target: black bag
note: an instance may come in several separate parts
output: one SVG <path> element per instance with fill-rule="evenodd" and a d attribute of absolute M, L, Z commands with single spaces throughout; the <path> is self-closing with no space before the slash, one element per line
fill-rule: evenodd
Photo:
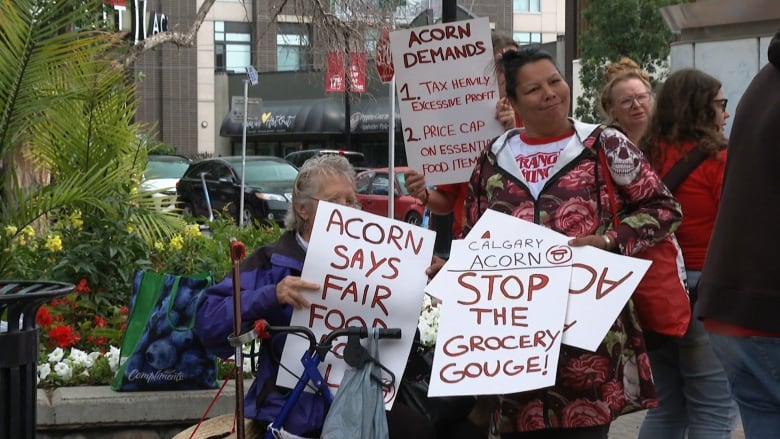
<path fill-rule="evenodd" d="M 397 400 L 428 418 L 438 430 L 451 424 L 460 422 L 466 419 L 476 403 L 476 396 L 427 397 L 434 353 L 434 348 L 423 348 L 415 343 L 399 386 Z"/>

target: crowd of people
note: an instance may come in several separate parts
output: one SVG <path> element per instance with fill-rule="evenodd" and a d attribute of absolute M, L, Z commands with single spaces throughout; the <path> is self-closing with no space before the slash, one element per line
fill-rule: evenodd
<path fill-rule="evenodd" d="M 478 398 L 466 437 L 607 439 L 611 423 L 619 416 L 639 410 L 648 410 L 638 438 L 730 438 L 740 415 L 748 439 L 774 437 L 780 429 L 780 322 L 774 315 L 780 295 L 772 277 L 778 249 L 770 235 L 780 204 L 773 177 L 780 160 L 776 129 L 780 122 L 780 31 L 769 45 L 769 64 L 758 73 L 736 109 L 730 138 L 723 133 L 730 111 L 720 80 L 700 70 L 684 69 L 673 72 L 657 88 L 639 64 L 625 57 L 609 66 L 599 98 L 604 124 L 589 124 L 571 118 L 571 90 L 551 55 L 535 45 L 524 47 L 496 34 L 493 44 L 500 95 L 495 116 L 507 130 L 480 153 L 468 182 L 430 188 L 423 175 L 413 172 L 405 177 L 411 192 L 436 213 L 455 215 L 455 237 L 466 235 L 488 208 L 547 227 L 571 237 L 570 246 L 587 246 L 631 256 L 675 233 L 684 257 L 693 314 L 685 335 L 648 347 L 633 301 L 629 299 L 595 352 L 562 345 L 554 386 L 523 392 Z M 284 235 L 276 242 L 257 249 L 241 266 L 241 319 L 248 323 L 263 318 L 276 325 L 289 324 L 293 309 L 308 306 L 307 296 L 320 287 L 300 277 L 319 200 L 346 205 L 355 205 L 355 173 L 344 158 L 324 155 L 304 163 L 296 180 Z M 208 290 L 198 309 L 196 331 L 206 347 L 223 357 L 233 355 L 226 338 L 232 333 L 232 282 L 229 278 Z M 287 391 L 273 383 L 279 366 L 272 361 L 263 361 L 246 398 L 245 415 L 264 428 L 276 415 Z M 288 423 L 289 432 L 305 437 L 318 437 L 328 408 L 321 395 L 309 392 L 301 398 Z M 387 414 L 390 437 L 433 438 L 437 434 L 430 420 L 399 402 Z M 689 162 L 683 182 L 670 189 L 662 178 L 680 163 Z M 265 358 L 279 358 L 283 343 L 262 344 Z M 607 205 L 609 185 L 616 187 L 617 223 Z M 425 272 L 433 276 L 443 263 L 435 258 Z M 599 148 L 609 157 L 620 156 L 620 160 L 599 160 Z"/>

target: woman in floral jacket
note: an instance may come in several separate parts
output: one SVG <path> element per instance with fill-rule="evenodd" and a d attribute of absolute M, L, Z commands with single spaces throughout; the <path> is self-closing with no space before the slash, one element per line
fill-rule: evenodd
<path fill-rule="evenodd" d="M 591 136 L 598 127 L 569 119 L 569 87 L 549 54 L 534 46 L 504 55 L 507 94 L 515 110 L 525 121 L 525 129 L 510 129 L 483 152 L 471 177 L 466 205 L 466 234 L 487 208 L 543 225 L 573 238 L 569 243 L 574 246 L 587 245 L 631 255 L 661 240 L 676 229 L 682 218 L 680 206 L 629 139 L 617 130 L 608 127 L 599 133 L 598 141 Z M 595 353 L 562 345 L 555 386 L 494 398 L 491 433 L 506 438 L 607 438 L 610 423 L 619 415 L 657 405 L 645 344 L 633 305 L 630 300 Z M 613 229 L 605 178 L 611 178 L 615 183 L 618 208 L 622 219 L 618 229 Z M 603 148 L 609 170 L 600 164 L 597 148 Z"/>

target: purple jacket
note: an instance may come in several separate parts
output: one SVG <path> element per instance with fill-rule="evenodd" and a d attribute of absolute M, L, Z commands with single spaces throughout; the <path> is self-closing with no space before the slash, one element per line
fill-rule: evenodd
<path fill-rule="evenodd" d="M 265 319 L 272 325 L 289 325 L 292 312 L 292 306 L 279 304 L 276 298 L 276 284 L 288 275 L 300 276 L 306 253 L 297 241 L 295 231 L 286 231 L 277 242 L 261 247 L 241 263 L 240 272 L 242 333 L 250 329 L 256 320 Z M 196 331 L 203 344 L 211 353 L 227 359 L 236 352 L 229 344 L 226 338 L 233 333 L 233 321 L 232 278 L 228 277 L 218 284 L 206 290 L 202 301 L 199 305 L 196 317 Z M 284 345 L 284 336 L 273 337 L 272 342 L 263 341 L 256 378 L 247 393 L 244 404 L 245 416 L 268 424 L 274 420 L 286 398 L 287 389 L 275 387 L 279 361 Z M 289 432 L 299 435 L 321 429 L 326 411 L 326 401 L 321 397 L 304 391 L 283 428 Z M 260 393 L 266 393 L 264 399 Z M 264 386 L 270 386 L 264 391 Z"/>

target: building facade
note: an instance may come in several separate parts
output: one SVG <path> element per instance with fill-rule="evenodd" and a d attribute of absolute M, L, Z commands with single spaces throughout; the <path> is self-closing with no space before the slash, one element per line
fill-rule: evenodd
<path fill-rule="evenodd" d="M 324 70 L 326 54 L 317 52 L 316 32 L 310 19 L 291 9 L 276 15 L 270 2 L 255 0 L 216 0 L 197 31 L 194 46 L 187 47 L 165 44 L 143 53 L 133 67 L 133 76 L 137 89 L 137 121 L 144 124 L 157 139 L 173 146 L 180 153 L 192 157 L 235 154 L 238 140 L 235 135 L 220 135 L 224 121 L 234 102 L 243 102 L 243 83 L 246 65 L 253 65 L 260 74 L 260 87 L 248 87 L 249 102 L 256 103 L 262 118 L 276 101 L 328 99 L 343 103 L 345 97 L 324 92 Z M 520 43 L 547 43 L 556 41 L 565 29 L 564 0 L 478 0 L 459 6 L 458 16 L 488 16 L 493 30 L 511 35 Z M 113 8 L 118 30 L 128 33 L 128 39 L 137 41 L 163 30 L 188 32 L 204 0 L 104 0 Z M 317 146 L 310 137 L 298 139 L 293 135 L 283 138 L 258 131 L 247 138 L 252 153 L 282 154 L 291 148 Z M 405 6 L 397 8 L 395 19 L 398 26 L 408 25 L 423 15 L 432 23 L 441 19 L 441 0 L 407 0 Z M 388 101 L 389 88 L 381 83 L 372 64 L 373 52 L 369 37 L 367 78 L 369 94 L 349 99 L 358 109 L 374 102 Z M 345 143 L 345 139 L 328 138 L 328 142 Z M 370 142 L 380 143 L 387 140 L 374 138 Z M 361 144 L 347 145 L 359 149 Z M 272 87 L 262 86 L 269 81 Z"/>

